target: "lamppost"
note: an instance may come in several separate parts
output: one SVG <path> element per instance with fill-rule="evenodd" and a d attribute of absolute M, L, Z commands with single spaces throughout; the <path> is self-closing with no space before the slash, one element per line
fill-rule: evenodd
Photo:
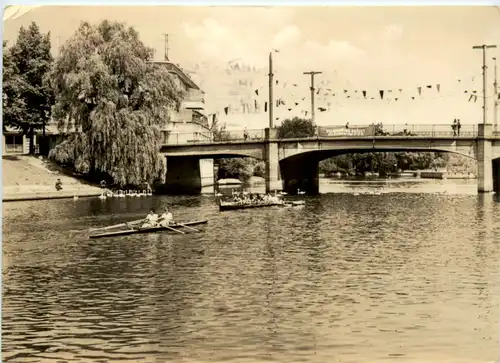
<path fill-rule="evenodd" d="M 487 120 L 487 86 L 486 88 L 487 82 L 487 74 L 486 55 L 486 51 L 487 49 L 496 48 L 496 45 L 488 45 L 485 44 L 481 45 L 473 46 L 473 49 L 482 49 L 483 55 L 483 67 L 482 65 L 483 71 L 483 124 L 486 124 Z"/>
<path fill-rule="evenodd" d="M 315 124 L 315 100 L 314 93 L 315 89 L 314 84 L 314 76 L 318 74 L 322 74 L 322 72 L 318 71 L 311 71 L 307 72 L 303 72 L 304 75 L 310 75 L 311 77 L 311 83 L 310 87 L 311 97 L 311 119 L 314 126 Z"/>

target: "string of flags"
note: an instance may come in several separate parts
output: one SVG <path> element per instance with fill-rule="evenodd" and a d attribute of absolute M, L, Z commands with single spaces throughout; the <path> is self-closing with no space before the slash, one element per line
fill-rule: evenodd
<path fill-rule="evenodd" d="M 415 101 L 421 99 L 452 97 L 462 94 L 467 102 L 476 102 L 483 97 L 481 93 L 474 89 L 476 76 L 468 79 L 457 79 L 454 85 L 438 83 L 418 85 L 413 87 L 399 87 L 383 89 L 363 88 L 343 85 L 342 89 L 337 85 L 344 82 L 335 82 L 326 79 L 318 80 L 318 86 L 314 90 L 316 105 L 316 109 L 320 112 L 330 111 L 334 105 L 343 100 L 359 100 L 397 102 L 404 100 L 410 100 Z M 219 111 L 212 114 L 214 116 L 223 112 L 224 115 L 268 112 L 269 108 L 267 91 L 268 87 L 267 80 L 267 74 L 259 72 L 255 67 L 241 66 L 236 63 L 228 70 L 230 75 L 254 76 L 253 80 L 249 78 L 240 78 L 232 80 L 238 90 Z M 275 91 L 274 108 L 307 116 L 310 112 L 311 103 L 308 79 L 304 78 L 303 85 L 299 85 L 297 82 L 274 79 L 273 84 Z M 255 82 L 256 75 L 262 75 L 260 86 L 256 87 Z M 500 93 L 496 96 L 500 101 Z M 478 90 L 481 85 L 477 85 Z"/>

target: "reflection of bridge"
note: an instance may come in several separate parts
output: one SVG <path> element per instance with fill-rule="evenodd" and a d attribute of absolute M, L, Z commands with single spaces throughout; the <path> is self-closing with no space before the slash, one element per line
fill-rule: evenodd
<path fill-rule="evenodd" d="M 400 126 L 382 133 L 374 131 L 372 127 L 365 127 L 365 133 L 348 131 L 340 132 L 326 132 L 320 129 L 315 137 L 288 139 L 277 139 L 277 129 L 271 129 L 235 132 L 227 135 L 225 141 L 198 141 L 194 139 L 189 142 L 163 145 L 162 152 L 167 156 L 167 188 L 171 191 L 192 191 L 201 189 L 199 159 L 229 157 L 252 157 L 264 160 L 266 164 L 266 190 L 283 189 L 292 193 L 299 188 L 313 194 L 318 192 L 318 164 L 321 160 L 341 154 L 378 151 L 383 152 L 412 151 L 418 152 L 429 151 L 453 152 L 473 158 L 478 161 L 478 192 L 498 191 L 500 187 L 500 134 L 492 133 L 492 125 L 463 126 L 459 136 L 455 136 L 449 125 L 427 125 L 416 127 Z"/>

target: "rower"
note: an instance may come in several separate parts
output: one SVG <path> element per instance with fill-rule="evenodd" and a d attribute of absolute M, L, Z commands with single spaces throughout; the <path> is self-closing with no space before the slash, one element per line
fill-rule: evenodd
<path fill-rule="evenodd" d="M 151 209 L 149 213 L 146 217 L 145 222 L 142 226 L 142 228 L 148 228 L 155 227 L 157 224 L 158 216 L 155 212 L 154 209 Z"/>
<path fill-rule="evenodd" d="M 160 216 L 158 224 L 163 227 L 167 226 L 173 223 L 173 219 L 172 212 L 171 214 L 166 206 L 164 213 Z"/>

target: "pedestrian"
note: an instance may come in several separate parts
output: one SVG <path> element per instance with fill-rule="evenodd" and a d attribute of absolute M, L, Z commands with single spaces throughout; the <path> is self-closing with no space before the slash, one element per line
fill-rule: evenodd
<path fill-rule="evenodd" d="M 453 132 L 453 136 L 456 136 L 457 134 L 457 119 L 454 119 L 451 127 L 452 127 Z"/>
<path fill-rule="evenodd" d="M 456 123 L 457 132 L 457 136 L 461 136 L 460 135 L 461 124 L 459 119 L 457 119 L 457 125 Z"/>
<path fill-rule="evenodd" d="M 60 179 L 61 178 L 58 178 L 55 184 L 55 187 L 57 191 L 61 191 L 62 189 L 62 183 Z"/>

